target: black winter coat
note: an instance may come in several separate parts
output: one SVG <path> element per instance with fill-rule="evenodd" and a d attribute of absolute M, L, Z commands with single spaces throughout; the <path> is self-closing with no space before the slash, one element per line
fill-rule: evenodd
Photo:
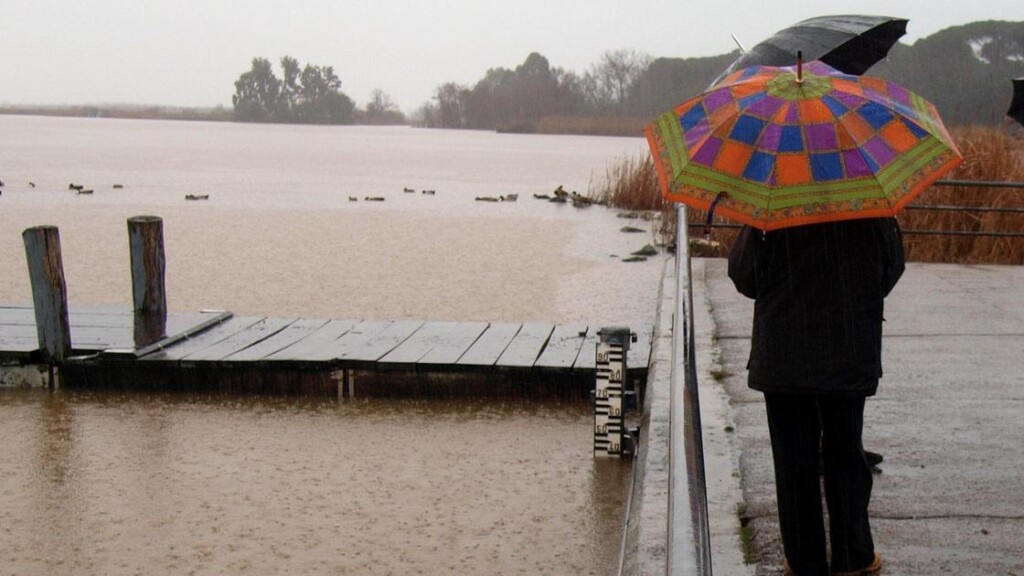
<path fill-rule="evenodd" d="M 761 392 L 860 395 L 874 395 L 881 375 L 881 343 L 884 300 L 905 270 L 902 236 L 895 218 L 873 218 L 794 227 L 766 233 L 744 226 L 729 255 L 729 275 L 739 292 L 755 300 L 751 349 L 748 365 L 750 387 Z"/>

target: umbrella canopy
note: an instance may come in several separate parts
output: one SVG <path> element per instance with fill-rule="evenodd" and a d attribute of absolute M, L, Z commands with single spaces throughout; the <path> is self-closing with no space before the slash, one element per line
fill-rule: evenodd
<path fill-rule="evenodd" d="M 1013 94 L 1010 106 L 1006 114 L 1007 115 L 1023 125 L 1024 125 L 1024 78 L 1018 78 L 1013 80 Z"/>
<path fill-rule="evenodd" d="M 797 52 L 801 51 L 808 60 L 820 60 L 840 71 L 850 74 L 861 75 L 885 56 L 896 41 L 905 34 L 908 20 L 883 16 L 855 15 L 835 15 L 811 18 L 784 29 L 745 52 L 717 79 L 716 83 L 737 70 L 755 65 L 768 66 L 785 66 L 793 63 Z"/>
<path fill-rule="evenodd" d="M 715 203 L 718 213 L 765 231 L 810 223 L 895 215 L 903 206 L 962 159 L 933 105 L 897 84 L 874 78 L 844 74 L 818 61 L 802 67 L 752 67 L 734 73 L 707 92 L 658 117 L 645 130 L 665 197 L 706 211 Z"/>

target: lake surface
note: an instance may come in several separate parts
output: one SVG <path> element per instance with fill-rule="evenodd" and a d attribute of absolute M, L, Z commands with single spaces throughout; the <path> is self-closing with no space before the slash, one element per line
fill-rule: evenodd
<path fill-rule="evenodd" d="M 619 158 L 646 150 L 643 139 L 540 136 L 398 128 L 274 126 L 0 116 L 0 303 L 31 302 L 21 231 L 34 225 L 59 226 L 70 302 L 131 306 L 126 219 L 149 213 L 164 218 L 169 309 L 177 312 L 219 307 L 236 313 L 384 319 L 582 322 L 598 325 L 651 323 L 663 259 L 624 264 L 620 258 L 652 241 L 651 233 L 623 234 L 621 226 L 650 227 L 650 223 L 618 219 L 614 210 L 556 205 L 532 198 L 560 186 L 583 193 Z M 214 397 L 0 389 L 0 565 L 16 574 L 614 574 L 629 472 L 628 462 L 593 460 L 589 407 L 554 403 Z M 477 202 L 475 197 L 519 194 L 518 202 Z M 73 182 L 94 190 L 93 195 L 77 195 L 67 188 Z M 207 201 L 187 202 L 185 194 L 210 194 Z"/>
<path fill-rule="evenodd" d="M 318 127 L 0 116 L 0 179 L 7 183 L 0 198 L 0 302 L 31 302 L 21 231 L 33 225 L 48 224 L 59 226 L 70 302 L 130 305 L 131 298 L 126 219 L 149 213 L 163 218 L 167 257 L 168 306 L 176 312 L 218 307 L 242 314 L 465 320 L 638 322 L 650 317 L 660 263 L 623 264 L 618 259 L 652 241 L 651 234 L 623 234 L 615 211 L 597 207 L 580 209 L 533 199 L 533 193 L 551 193 L 556 186 L 585 193 L 617 159 L 646 149 L 643 139 L 522 135 L 385 127 Z M 476 202 L 475 197 L 519 194 L 518 202 Z M 77 195 L 67 189 L 72 182 L 94 190 L 93 195 Z M 210 194 L 208 201 L 187 202 L 185 194 Z M 367 196 L 385 197 L 385 202 L 365 202 Z"/>

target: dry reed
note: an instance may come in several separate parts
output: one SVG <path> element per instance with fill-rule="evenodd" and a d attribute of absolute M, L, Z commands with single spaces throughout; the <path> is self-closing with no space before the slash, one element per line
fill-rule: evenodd
<path fill-rule="evenodd" d="M 993 208 L 1024 208 L 1024 188 L 1000 188 L 969 186 L 945 186 L 935 185 L 924 191 L 898 218 L 905 232 L 905 243 L 908 259 L 916 261 L 980 264 L 1024 264 L 1024 237 L 1002 237 L 978 235 L 944 235 L 927 232 L 1004 233 L 1024 233 L 1024 213 L 982 211 L 949 211 L 917 209 L 913 206 L 943 206 Z M 1010 136 L 1003 130 L 984 127 L 968 127 L 955 130 L 953 135 L 963 156 L 963 163 L 945 178 L 952 180 L 1011 182 L 1024 182 L 1024 142 Z"/>
<path fill-rule="evenodd" d="M 547 116 L 538 120 L 533 131 L 543 134 L 564 134 L 635 137 L 642 134 L 644 126 L 648 121 L 642 118 L 607 116 Z"/>

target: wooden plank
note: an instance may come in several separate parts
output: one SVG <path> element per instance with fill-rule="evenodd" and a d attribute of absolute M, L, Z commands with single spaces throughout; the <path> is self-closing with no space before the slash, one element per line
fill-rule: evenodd
<path fill-rule="evenodd" d="M 580 371 L 596 371 L 596 346 L 599 340 L 598 332 L 601 328 L 596 326 L 591 326 L 588 330 L 585 338 L 581 346 L 580 352 L 573 366 L 573 370 Z"/>
<path fill-rule="evenodd" d="M 440 343 L 444 341 L 455 328 L 458 323 L 449 321 L 441 321 L 437 322 L 426 322 L 407 339 L 391 351 L 380 358 L 379 363 L 400 366 L 414 365 Z"/>
<path fill-rule="evenodd" d="M 187 362 L 212 361 L 220 361 L 235 353 L 260 342 L 272 336 L 293 322 L 296 318 L 270 318 L 263 318 L 263 319 L 221 341 L 186 356 L 183 360 Z"/>
<path fill-rule="evenodd" d="M 458 361 L 480 337 L 488 327 L 488 322 L 459 322 L 452 331 L 447 334 L 443 341 L 439 342 L 425 355 L 419 359 L 418 364 L 426 366 L 447 365 L 455 365 Z"/>
<path fill-rule="evenodd" d="M 72 350 L 79 351 L 101 352 L 111 348 L 130 349 L 134 348 L 134 341 L 132 331 L 132 324 L 125 326 L 71 326 L 71 332 Z"/>
<path fill-rule="evenodd" d="M 305 319 L 299 318 L 277 333 L 249 347 L 228 356 L 225 360 L 233 362 L 248 362 L 262 360 L 268 356 L 281 350 L 302 339 L 326 324 L 329 319 Z"/>
<path fill-rule="evenodd" d="M 132 315 L 131 309 L 126 305 L 90 304 L 79 304 L 73 303 L 69 305 L 71 314 L 95 315 L 99 316 L 106 315 L 118 316 L 127 314 Z"/>
<path fill-rule="evenodd" d="M 172 337 L 179 334 L 187 333 L 195 327 L 204 323 L 222 316 L 225 320 L 231 316 L 231 312 L 221 311 L 212 311 L 208 311 L 185 313 L 170 313 L 167 319 L 166 332 L 168 337 Z"/>
<path fill-rule="evenodd" d="M 364 340 L 358 345 L 349 347 L 344 353 L 336 356 L 335 360 L 351 365 L 364 365 L 377 362 L 381 358 L 394 349 L 407 339 L 425 323 L 423 321 L 415 320 L 401 320 L 392 322 L 383 330 L 374 336 Z"/>
<path fill-rule="evenodd" d="M 132 326 L 134 316 L 131 309 L 100 306 L 78 306 L 71 306 L 69 317 L 72 326 L 87 327 L 109 327 Z M 34 314 L 30 306 L 0 306 L 0 325 L 26 325 L 35 326 Z M 173 318 L 180 323 L 189 323 L 194 322 L 196 318 L 206 318 L 218 312 L 204 312 L 173 313 L 168 316 L 168 323 Z"/>
<path fill-rule="evenodd" d="M 38 338 L 34 335 L 26 338 L 0 336 L 0 356 L 23 356 L 39 350 Z"/>
<path fill-rule="evenodd" d="M 364 320 L 347 333 L 333 342 L 325 351 L 325 356 L 324 360 L 333 360 L 337 358 L 347 356 L 355 351 L 365 347 L 367 342 L 385 330 L 392 323 L 388 321 Z"/>
<path fill-rule="evenodd" d="M 519 368 L 525 368 L 532 367 L 542 352 L 554 328 L 554 324 L 544 323 L 525 323 L 513 340 L 499 358 L 496 364 L 498 367 Z"/>
<path fill-rule="evenodd" d="M 34 322 L 28 325 L 22 324 L 0 324 L 0 339 L 5 338 L 15 338 L 17 339 L 29 337 L 36 339 L 38 339 L 36 328 Z"/>
<path fill-rule="evenodd" d="M 115 349 L 125 351 L 134 349 L 133 323 L 134 319 L 132 313 L 123 309 L 116 312 L 97 312 L 94 308 L 87 312 L 72 312 L 70 317 L 72 345 L 73 350 L 81 352 L 94 352 Z M 35 321 L 29 308 L 2 307 L 0 311 L 0 340 L 21 340 L 27 338 L 36 339 Z M 193 313 L 172 314 L 167 321 L 167 331 L 169 335 L 186 333 L 201 324 L 222 315 L 231 314 L 223 312 L 199 312 Z M 17 344 L 19 352 L 24 348 L 24 344 Z M 0 344 L 0 350 L 5 349 Z"/>
<path fill-rule="evenodd" d="M 35 331 L 35 321 L 34 312 L 31 306 L 27 305 L 6 305 L 0 307 L 0 325 L 6 326 L 23 325 L 30 325 Z"/>
<path fill-rule="evenodd" d="M 460 366 L 494 366 L 501 355 L 512 341 L 523 325 L 515 323 L 491 323 L 487 329 L 459 359 L 456 364 Z"/>
<path fill-rule="evenodd" d="M 327 323 L 297 342 L 283 349 L 268 356 L 267 361 L 297 361 L 312 362 L 329 360 L 333 358 L 334 352 L 331 346 L 337 340 L 349 332 L 359 324 L 360 320 L 344 319 L 331 319 Z"/>
<path fill-rule="evenodd" d="M 217 344 L 252 326 L 264 318 L 260 317 L 239 317 L 235 316 L 194 336 L 178 342 L 157 352 L 141 357 L 142 361 L 179 361 L 191 354 Z"/>
<path fill-rule="evenodd" d="M 234 315 L 229 311 L 207 310 L 196 313 L 174 314 L 167 319 L 166 330 L 166 335 L 161 339 L 148 345 L 124 351 L 108 349 L 105 354 L 129 353 L 136 358 L 155 352 L 173 345 L 181 341 L 199 334 L 215 326 L 224 322 Z"/>
<path fill-rule="evenodd" d="M 119 353 L 135 353 L 134 326 L 134 314 L 130 312 L 122 314 L 99 314 L 73 315 L 71 328 L 72 348 L 77 351 L 91 351 Z M 173 314 L 168 318 L 165 326 L 167 334 L 166 340 L 170 341 L 192 331 L 198 326 L 215 319 L 220 316 L 231 313 L 212 311 L 195 313 Z M 79 320 L 86 324 L 78 324 Z"/>
<path fill-rule="evenodd" d="M 550 369 L 571 369 L 579 355 L 588 330 L 587 325 L 575 324 L 556 326 L 551 335 L 541 355 L 534 364 L 534 367 Z"/>
<path fill-rule="evenodd" d="M 87 327 L 108 328 L 132 327 L 134 319 L 132 312 L 128 310 L 123 310 L 118 313 L 98 313 L 94 311 L 87 311 L 85 312 L 73 310 L 70 314 L 70 322 L 73 327 L 83 328 Z"/>

